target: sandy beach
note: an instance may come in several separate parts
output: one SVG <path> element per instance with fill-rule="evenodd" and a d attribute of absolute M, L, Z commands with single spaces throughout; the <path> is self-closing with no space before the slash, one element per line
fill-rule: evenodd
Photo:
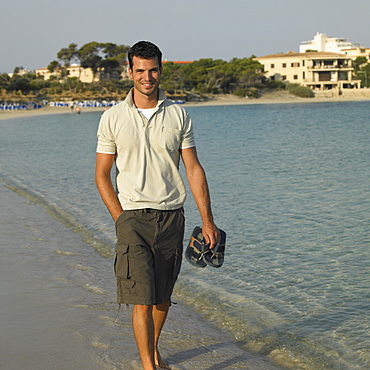
<path fill-rule="evenodd" d="M 112 269 L 112 260 L 101 257 L 98 267 L 96 263 L 97 252 L 77 234 L 52 217 L 35 201 L 16 192 L 0 180 L 0 226 L 1 240 L 0 245 L 2 258 L 0 263 L 1 279 L 0 368 L 9 370 L 30 369 L 44 370 L 87 369 L 120 369 L 133 370 L 141 368 L 131 328 L 130 314 L 124 306 L 114 322 L 118 307 L 115 301 L 115 284 Z M 273 370 L 278 368 L 267 358 L 249 353 L 237 345 L 231 337 L 221 332 L 199 316 L 189 307 L 179 302 L 170 311 L 168 320 L 164 328 L 161 342 L 162 354 L 171 365 L 173 370 L 180 369 L 194 370 L 231 369 Z M 104 290 L 103 286 L 112 286 L 110 291 Z"/>
<path fill-rule="evenodd" d="M 334 102 L 357 101 L 369 101 L 370 97 L 345 97 L 315 98 L 300 98 L 291 94 L 286 91 L 266 93 L 257 99 L 247 98 L 243 98 L 230 94 L 222 94 L 210 96 L 207 101 L 195 102 L 186 102 L 183 107 L 206 106 L 240 105 L 259 104 L 282 104 L 305 103 L 321 103 Z M 40 109 L 26 110 L 0 111 L 0 120 L 23 117 L 40 115 L 72 113 L 70 107 L 57 107 L 45 106 Z M 98 111 L 104 112 L 104 108 L 82 108 L 81 113 L 85 112 Z"/>

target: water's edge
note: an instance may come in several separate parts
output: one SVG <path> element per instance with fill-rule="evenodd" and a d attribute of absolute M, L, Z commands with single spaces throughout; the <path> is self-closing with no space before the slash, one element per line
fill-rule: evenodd
<path fill-rule="evenodd" d="M 254 361 L 261 362 L 268 370 L 292 368 L 281 353 L 268 356 L 267 351 L 256 350 L 256 348 L 249 347 L 243 342 L 236 339 L 232 332 L 226 329 L 222 323 L 218 324 L 220 317 L 217 319 L 211 315 L 205 315 L 204 312 L 209 310 L 205 300 L 203 304 L 196 295 L 190 294 L 189 286 L 184 282 L 178 282 L 177 286 L 174 293 L 174 304 L 180 304 L 185 307 L 188 307 L 191 312 L 196 312 L 198 319 L 193 318 L 194 321 L 200 320 L 208 322 L 207 326 L 215 328 L 219 333 L 220 338 L 226 338 L 238 348 L 246 353 L 249 363 L 253 365 Z M 83 241 L 94 249 L 99 255 L 105 259 L 112 259 L 114 256 L 114 246 L 110 241 L 96 240 L 93 232 L 85 228 L 74 219 L 71 215 L 60 209 L 50 204 L 41 196 L 19 184 L 14 181 L 4 178 L 0 173 L 0 180 L 6 188 L 26 199 L 34 205 L 42 207 L 47 214 L 73 232 L 81 236 Z M 252 356 L 263 356 L 255 358 Z M 257 365 L 258 370 L 260 365 Z"/>

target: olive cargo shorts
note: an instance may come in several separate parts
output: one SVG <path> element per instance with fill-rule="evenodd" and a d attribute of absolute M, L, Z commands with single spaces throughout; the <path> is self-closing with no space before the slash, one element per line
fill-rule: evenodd
<path fill-rule="evenodd" d="M 117 242 L 115 248 L 116 255 L 114 267 L 117 284 L 117 303 L 145 305 L 156 305 L 162 303 L 170 298 L 181 267 L 183 247 L 184 227 L 184 213 L 182 208 L 174 211 L 163 211 L 151 209 L 129 210 L 123 212 L 116 221 Z"/>

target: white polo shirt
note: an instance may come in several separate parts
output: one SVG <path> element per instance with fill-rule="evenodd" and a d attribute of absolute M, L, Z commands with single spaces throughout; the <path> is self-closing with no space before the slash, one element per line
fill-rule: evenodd
<path fill-rule="evenodd" d="M 186 198 L 186 191 L 183 180 L 179 172 L 180 150 L 195 146 L 194 137 L 191 120 L 186 111 L 181 107 L 166 99 L 164 94 L 160 89 L 158 103 L 149 120 L 134 105 L 131 90 L 125 101 L 104 112 L 101 118 L 98 131 L 98 138 L 97 153 L 115 154 L 116 158 L 118 198 L 124 210 L 150 208 L 162 210 L 173 210 L 182 207 Z"/>

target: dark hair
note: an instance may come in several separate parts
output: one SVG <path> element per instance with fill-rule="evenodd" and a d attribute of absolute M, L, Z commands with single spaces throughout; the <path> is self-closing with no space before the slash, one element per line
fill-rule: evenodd
<path fill-rule="evenodd" d="M 128 52 L 128 57 L 130 69 L 134 68 L 133 67 L 133 58 L 134 56 L 139 57 L 145 59 L 152 59 L 156 57 L 157 57 L 159 66 L 161 67 L 162 61 L 162 54 L 159 48 L 154 44 L 148 41 L 139 41 L 130 48 Z"/>

